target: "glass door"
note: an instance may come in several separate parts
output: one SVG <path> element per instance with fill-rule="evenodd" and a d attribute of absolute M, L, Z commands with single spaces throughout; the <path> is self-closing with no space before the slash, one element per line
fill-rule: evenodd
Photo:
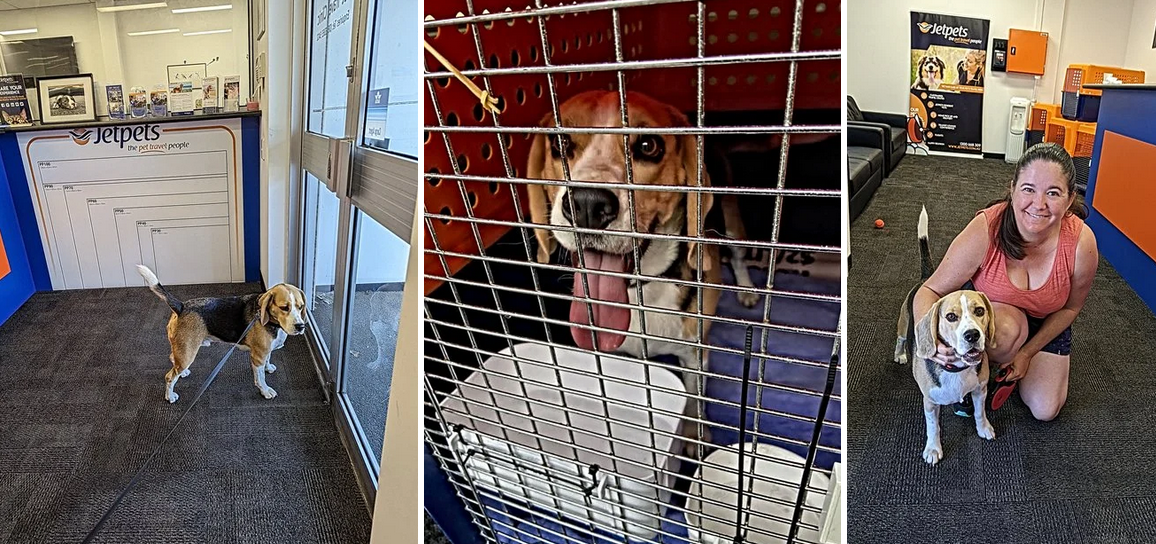
<path fill-rule="evenodd" d="M 300 274 L 314 325 L 308 337 L 332 403 L 343 441 L 358 471 L 358 479 L 370 505 L 374 502 L 381 461 L 404 290 L 421 287 L 406 285 L 406 268 L 415 248 L 410 247 L 419 175 L 416 158 L 418 142 L 418 0 L 358 0 L 340 3 L 312 0 L 306 67 L 305 124 L 301 150 L 303 178 Z"/>

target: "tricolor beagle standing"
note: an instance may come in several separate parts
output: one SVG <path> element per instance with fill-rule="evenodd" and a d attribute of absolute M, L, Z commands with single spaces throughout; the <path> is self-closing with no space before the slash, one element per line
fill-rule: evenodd
<path fill-rule="evenodd" d="M 964 402 L 969 394 L 973 404 L 976 429 L 980 437 L 990 440 L 995 438 L 994 430 L 986 417 L 985 406 L 990 368 L 985 350 L 995 347 L 995 322 L 990 301 L 983 293 L 966 290 L 956 291 L 941 297 L 913 327 L 912 304 L 915 293 L 932 273 L 927 230 L 927 216 L 925 208 L 921 213 L 918 225 L 922 276 L 920 283 L 910 291 L 900 311 L 894 360 L 901 364 L 911 362 L 913 374 L 923 396 L 923 408 L 927 432 L 922 458 L 930 464 L 935 464 L 943 457 L 939 428 L 939 406 Z M 945 367 L 932 359 L 941 345 L 950 346 L 960 359 L 951 367 Z M 907 342 L 914 334 L 914 343 Z"/>
<path fill-rule="evenodd" d="M 276 366 L 268 360 L 271 352 L 283 346 L 288 335 L 298 335 L 304 332 L 307 320 L 303 292 L 296 287 L 286 284 L 278 284 L 264 292 L 230 297 L 209 297 L 180 301 L 166 290 L 152 271 L 143 265 L 138 265 L 138 270 L 153 293 L 168 303 L 173 312 L 167 324 L 167 332 L 171 347 L 170 359 L 172 367 L 165 376 L 165 399 L 171 403 L 179 399 L 174 387 L 178 379 L 189 375 L 189 368 L 201 347 L 209 344 L 210 340 L 231 343 L 239 342 L 238 347 L 249 352 L 255 386 L 266 399 L 273 399 L 278 393 L 266 384 L 265 374 L 275 372 Z M 244 333 L 251 322 L 253 327 Z"/>

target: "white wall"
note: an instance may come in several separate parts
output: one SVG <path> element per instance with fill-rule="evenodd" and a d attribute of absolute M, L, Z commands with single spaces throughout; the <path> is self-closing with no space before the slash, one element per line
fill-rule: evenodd
<path fill-rule="evenodd" d="M 79 69 L 81 73 L 92 73 L 95 81 L 94 92 L 97 99 L 97 114 L 107 114 L 101 78 L 106 74 L 105 55 L 95 9 L 92 5 L 70 5 L 66 6 L 4 11 L 0 12 L 0 30 L 8 30 L 32 28 L 38 29 L 37 33 L 12 36 L 6 38 L 0 37 L 2 41 L 18 41 L 22 39 L 50 38 L 54 37 L 73 36 Z"/>
<path fill-rule="evenodd" d="M 123 62 L 123 81 L 114 83 L 122 83 L 126 89 L 138 85 L 150 89 L 159 84 L 167 84 L 167 66 L 186 63 L 193 64 L 208 63 L 215 58 L 220 59 L 207 67 L 207 76 L 217 76 L 222 80 L 227 76 L 241 76 L 241 97 L 248 96 L 249 73 L 247 17 L 244 0 L 233 0 L 235 8 L 228 10 L 179 14 L 172 14 L 170 10 L 181 5 L 169 1 L 169 8 L 120 12 L 116 14 Z M 126 36 L 130 32 L 144 31 L 179 27 L 181 33 L 140 36 Z M 233 29 L 232 33 L 186 36 L 182 33 L 214 30 Z"/>
<path fill-rule="evenodd" d="M 1156 25 L 1156 0 L 1135 0 L 1147 6 L 1147 19 L 1133 16 L 1133 0 L 980 0 L 964 3 L 942 0 L 901 0 L 886 2 L 856 0 L 848 4 L 847 45 L 847 90 L 864 110 L 907 114 L 910 61 L 910 11 L 916 11 L 989 19 L 989 69 L 991 38 L 1007 38 L 1009 28 L 1045 31 L 1049 33 L 1048 60 L 1043 77 L 988 71 L 984 96 L 983 152 L 1003 154 L 1006 148 L 1006 128 L 1012 96 L 1058 104 L 1066 65 L 1081 63 L 1087 64 L 1128 65 L 1127 52 L 1140 39 L 1123 30 Z M 1156 55 L 1147 54 L 1146 61 L 1156 67 Z M 1150 49 L 1153 28 L 1147 28 L 1147 44 Z"/>
<path fill-rule="evenodd" d="M 242 95 L 247 97 L 249 78 L 247 1 L 233 0 L 236 7 L 230 10 L 184 14 L 172 14 L 171 9 L 204 3 L 189 1 L 170 1 L 167 8 L 101 13 L 91 4 L 0 11 L 0 30 L 38 28 L 38 33 L 7 37 L 7 42 L 24 38 L 73 37 L 80 72 L 93 74 L 98 116 L 107 117 L 104 85 L 123 84 L 126 93 L 131 86 L 143 86 L 150 89 L 159 84 L 167 83 L 167 65 L 172 64 L 209 62 L 214 56 L 220 59 L 208 67 L 208 76 L 241 75 Z M 182 32 L 147 36 L 127 36 L 128 32 L 163 29 L 179 28 Z M 182 33 L 232 28 L 230 33 L 184 37 Z"/>
<path fill-rule="evenodd" d="M 1124 67 L 1142 70 L 1146 72 L 1146 82 L 1150 83 L 1156 81 L 1156 50 L 1152 46 L 1154 33 L 1156 33 L 1156 0 L 1134 0 L 1133 9 L 1127 44 Z"/>
<path fill-rule="evenodd" d="M 1060 104 L 1066 68 L 1072 64 L 1090 64 L 1126 67 L 1126 51 L 1129 39 L 1128 30 L 1132 25 L 1133 0 L 1068 0 L 1058 50 L 1058 63 L 1055 86 L 1040 88 L 1040 100 Z M 1156 24 L 1156 20 L 1149 19 L 1148 26 Z M 1149 47 L 1151 44 L 1151 28 L 1149 34 Z M 1049 47 L 1049 55 L 1054 51 Z"/>

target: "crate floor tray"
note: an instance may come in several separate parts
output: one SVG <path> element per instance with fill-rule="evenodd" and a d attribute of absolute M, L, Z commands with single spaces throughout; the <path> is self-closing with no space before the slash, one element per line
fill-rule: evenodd
<path fill-rule="evenodd" d="M 444 416 L 453 431 L 451 442 L 467 473 L 483 494 L 560 511 L 569 517 L 645 540 L 657 532 L 680 460 L 674 456 L 682 444 L 677 438 L 687 400 L 682 382 L 668 369 L 604 355 L 597 362 L 592 354 L 540 344 L 518 344 L 487 360 L 441 403 Z"/>

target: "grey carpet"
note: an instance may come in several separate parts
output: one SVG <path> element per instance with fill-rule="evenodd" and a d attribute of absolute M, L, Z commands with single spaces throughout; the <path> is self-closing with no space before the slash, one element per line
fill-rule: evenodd
<path fill-rule="evenodd" d="M 934 157 L 907 157 L 884 184 L 851 229 L 852 264 L 848 280 L 848 382 L 848 542 L 871 543 L 1156 542 L 1156 488 L 1150 476 L 1156 465 L 1156 434 L 1150 421 L 1152 405 L 1156 405 L 1156 378 L 1146 361 L 1156 349 L 1156 318 L 1109 264 L 1102 260 L 1086 306 L 1074 324 L 1069 399 L 1056 420 L 1046 423 L 1034 420 L 1017 395 L 990 418 L 998 437 L 990 443 L 976 436 L 973 421 L 943 412 L 941 434 L 945 458 L 934 468 L 920 459 L 925 437 L 920 395 L 909 368 L 892 363 L 897 311 L 906 293 L 920 279 L 915 229 L 921 204 L 928 208 L 933 259 L 938 263 L 953 238 L 985 203 L 1002 196 L 1011 178 L 1013 167 L 1001 161 Z M 872 227 L 876 217 L 887 222 L 883 230 Z"/>
<path fill-rule="evenodd" d="M 228 346 L 217 344 L 202 349 L 191 369 L 193 374 L 176 384 L 181 400 L 172 405 L 162 399 L 163 377 L 170 365 L 164 327 L 171 310 L 144 288 L 37 293 L 0 330 L 0 543 L 79 543 L 179 417 Z M 324 403 L 304 338 L 293 337 L 271 357 L 279 369 L 267 381 L 279 394 L 273 401 L 262 398 L 254 386 L 246 354 L 237 351 L 95 540 L 101 543 L 367 543 L 371 521 L 329 408 Z M 179 298 L 252 292 L 260 288 L 254 284 L 172 286 Z"/>
<path fill-rule="evenodd" d="M 450 544 L 448 539 L 429 515 L 425 513 L 424 522 L 424 540 L 425 544 Z"/>

